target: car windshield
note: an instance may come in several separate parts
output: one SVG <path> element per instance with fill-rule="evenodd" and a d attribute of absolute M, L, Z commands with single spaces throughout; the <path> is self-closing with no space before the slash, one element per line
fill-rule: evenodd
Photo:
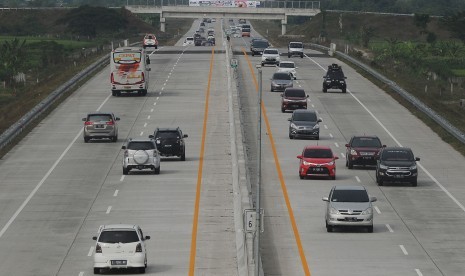
<path fill-rule="evenodd" d="M 284 68 L 295 68 L 295 64 L 294 63 L 286 62 L 281 62 L 279 65 L 279 67 Z"/>
<path fill-rule="evenodd" d="M 150 35 L 146 36 L 146 39 L 154 39 L 154 36 Z"/>
<path fill-rule="evenodd" d="M 359 138 L 354 138 L 352 141 L 352 147 L 366 147 L 377 148 L 381 147 L 381 143 L 378 138 L 364 137 L 357 137 Z"/>
<path fill-rule="evenodd" d="M 302 44 L 300 43 L 290 43 L 289 47 L 292 48 L 302 48 Z"/>
<path fill-rule="evenodd" d="M 293 114 L 293 120 L 296 121 L 307 121 L 316 122 L 317 120 L 317 118 L 316 113 L 310 112 L 299 112 Z"/>
<path fill-rule="evenodd" d="M 264 54 L 267 54 L 278 55 L 278 51 L 277 50 L 273 50 L 269 49 L 270 50 L 266 50 L 265 49 Z"/>
<path fill-rule="evenodd" d="M 113 59 L 114 63 L 119 64 L 131 64 L 140 63 L 141 61 L 141 53 L 139 52 L 117 52 L 113 53 Z"/>
<path fill-rule="evenodd" d="M 268 42 L 266 41 L 254 41 L 253 43 L 253 47 L 258 48 L 265 48 L 269 46 Z"/>
<path fill-rule="evenodd" d="M 383 152 L 382 156 L 382 160 L 389 161 L 411 161 L 415 158 L 413 158 L 413 153 L 409 151 L 405 150 L 391 150 Z"/>
<path fill-rule="evenodd" d="M 344 79 L 344 75 L 342 70 L 329 70 L 327 73 L 327 77 L 331 78 L 332 79 Z"/>
<path fill-rule="evenodd" d="M 276 73 L 273 75 L 273 79 L 276 80 L 291 80 L 291 78 L 290 74 L 286 73 Z"/>
<path fill-rule="evenodd" d="M 169 138 L 179 138 L 179 135 L 177 131 L 161 131 L 156 134 L 156 138 L 166 139 Z"/>
<path fill-rule="evenodd" d="M 135 141 L 128 143 L 127 149 L 132 150 L 148 150 L 155 149 L 155 147 L 153 143 L 149 141 L 147 141 L 133 142 Z"/>
<path fill-rule="evenodd" d="M 194 38 L 192 37 L 188 37 L 187 36 L 186 41 L 193 41 Z"/>
<path fill-rule="evenodd" d="M 369 202 L 369 198 L 368 195 L 365 190 L 334 190 L 332 196 L 331 201 L 334 202 Z"/>
<path fill-rule="evenodd" d="M 112 121 L 112 119 L 111 115 L 101 114 L 103 115 L 89 115 L 88 117 L 88 121 L 93 122 L 107 122 Z"/>
<path fill-rule="evenodd" d="M 139 238 L 136 232 L 137 231 L 131 230 L 122 230 L 120 231 L 104 231 L 100 234 L 98 242 L 105 243 L 128 243 L 139 242 Z"/>
<path fill-rule="evenodd" d="M 304 90 L 296 89 L 287 89 L 284 94 L 285 94 L 286 97 L 305 97 L 306 95 L 305 96 L 305 92 Z"/>
<path fill-rule="evenodd" d="M 333 155 L 331 150 L 327 149 L 306 149 L 304 152 L 304 157 L 307 158 L 333 158 Z"/>

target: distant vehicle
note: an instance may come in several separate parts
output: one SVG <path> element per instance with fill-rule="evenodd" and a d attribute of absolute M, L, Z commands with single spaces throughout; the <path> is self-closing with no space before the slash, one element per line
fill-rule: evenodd
<path fill-rule="evenodd" d="M 139 95 L 146 95 L 149 87 L 149 71 L 151 70 L 148 66 L 151 60 L 147 57 L 143 48 L 139 47 L 121 47 L 113 50 L 110 55 L 110 72 L 111 90 L 113 96 L 120 96 L 122 92 L 128 93 L 133 92 L 138 92 Z"/>
<path fill-rule="evenodd" d="M 237 30 L 233 30 L 232 32 L 232 36 L 235 37 L 241 37 L 241 32 Z"/>
<path fill-rule="evenodd" d="M 246 24 L 246 20 L 244 19 L 239 19 L 238 23 L 239 21 L 239 24 Z"/>
<path fill-rule="evenodd" d="M 331 190 L 328 197 L 323 197 L 322 200 L 326 202 L 325 223 L 327 232 L 333 232 L 333 228 L 338 226 L 361 227 L 366 228 L 369 233 L 373 233 L 373 208 L 372 203 L 377 201 L 377 197 L 370 197 L 364 186 L 355 186 L 343 185 L 341 186 L 334 186 Z"/>
<path fill-rule="evenodd" d="M 301 42 L 289 42 L 288 47 L 288 58 L 289 58 L 296 55 L 301 57 L 302 59 L 304 55 L 303 52 L 303 43 Z"/>
<path fill-rule="evenodd" d="M 206 40 L 206 38 L 201 36 L 197 38 L 195 38 L 194 43 L 195 46 L 203 46 L 205 44 Z"/>
<path fill-rule="evenodd" d="M 200 25 L 201 27 L 205 27 L 206 26 L 204 22 L 201 22 Z"/>
<path fill-rule="evenodd" d="M 294 80 L 298 79 L 297 78 L 296 68 L 297 69 L 299 68 L 297 67 L 296 67 L 294 62 L 292 61 L 281 61 L 277 66 L 278 70 L 276 71 L 281 72 L 285 72 L 290 73 Z"/>
<path fill-rule="evenodd" d="M 385 181 L 400 182 L 410 182 L 413 187 L 417 186 L 418 171 L 416 162 L 421 160 L 419 157 L 415 157 L 411 149 L 402 147 L 386 147 L 381 150 L 377 160 L 376 175 L 376 181 L 380 187 L 383 185 Z"/>
<path fill-rule="evenodd" d="M 350 140 L 346 145 L 346 167 L 352 169 L 354 165 L 364 165 L 362 166 L 371 165 L 376 165 L 378 155 L 381 149 L 385 147 L 377 136 L 358 135 L 356 136 L 352 136 Z"/>
<path fill-rule="evenodd" d="M 281 94 L 282 99 L 281 102 L 281 110 L 283 113 L 287 110 L 306 109 L 307 109 L 307 99 L 309 96 L 305 93 L 304 89 L 298 88 L 286 88 L 284 92 L 284 93 Z"/>
<path fill-rule="evenodd" d="M 323 85 L 323 92 L 327 92 L 328 89 L 341 89 L 343 93 L 346 93 L 346 82 L 345 80 L 346 78 L 343 73 L 342 69 L 339 65 L 335 64 L 333 64 L 329 66 L 326 74 L 323 78 L 324 78 Z"/>
<path fill-rule="evenodd" d="M 319 123 L 323 121 L 318 117 L 318 116 L 315 110 L 294 110 L 291 118 L 288 119 L 289 123 L 289 139 L 300 138 L 313 138 L 319 141 L 319 128 L 320 130 Z"/>
<path fill-rule="evenodd" d="M 271 92 L 276 91 L 283 91 L 287 88 L 293 87 L 293 80 L 290 74 L 285 72 L 276 72 L 272 75 L 271 82 Z"/>
<path fill-rule="evenodd" d="M 269 47 L 269 42 L 266 40 L 258 38 L 253 38 L 252 42 L 251 43 L 251 53 L 253 57 L 256 54 L 262 55 L 265 49 Z"/>
<path fill-rule="evenodd" d="M 303 149 L 302 154 L 297 156 L 298 159 L 300 159 L 299 170 L 299 178 L 303 179 L 307 177 L 328 177 L 335 181 L 336 177 L 336 166 L 335 162 L 339 157 L 334 155 L 330 147 L 325 146 L 321 146 L 311 145 L 312 146 L 307 146 Z"/>
<path fill-rule="evenodd" d="M 205 23 L 211 23 L 213 21 L 209 18 L 207 18 L 207 22 Z"/>
<path fill-rule="evenodd" d="M 207 35 L 208 36 L 214 36 L 215 34 L 214 30 L 208 30 Z"/>
<path fill-rule="evenodd" d="M 144 236 L 140 226 L 131 224 L 114 224 L 110 225 L 104 225 L 100 226 L 97 235 L 92 238 L 96 241 L 95 247 L 94 260 L 94 274 L 100 274 L 105 269 L 124 269 L 133 268 L 138 269 L 139 273 L 145 273 L 147 265 L 147 257 L 145 241 L 150 239 L 150 236 Z"/>
<path fill-rule="evenodd" d="M 263 66 L 266 64 L 271 64 L 278 65 L 280 61 L 280 55 L 278 49 L 274 48 L 268 48 L 263 51 L 261 61 L 261 65 Z"/>
<path fill-rule="evenodd" d="M 194 44 L 194 37 L 186 37 L 185 41 L 183 42 L 183 46 L 195 45 Z"/>
<path fill-rule="evenodd" d="M 212 23 L 216 22 L 216 18 L 212 18 L 211 21 Z"/>
<path fill-rule="evenodd" d="M 124 150 L 123 163 L 123 174 L 126 175 L 133 169 L 141 170 L 148 169 L 152 170 L 154 174 L 160 174 L 160 155 L 158 150 L 154 139 L 150 138 L 137 138 L 133 139 L 129 139 L 126 145 L 121 146 Z"/>
<path fill-rule="evenodd" d="M 215 46 L 216 44 L 216 40 L 214 36 L 209 36 L 208 38 L 207 36 L 207 41 L 210 45 L 211 46 Z"/>
<path fill-rule="evenodd" d="M 185 161 L 185 143 L 184 138 L 187 138 L 189 136 L 187 134 L 183 134 L 180 128 L 179 127 L 175 128 L 156 128 L 153 135 L 161 155 L 166 157 L 173 156 L 179 156 L 181 161 Z"/>
<path fill-rule="evenodd" d="M 251 28 L 250 24 L 241 24 L 241 29 L 249 29 L 249 32 Z"/>
<path fill-rule="evenodd" d="M 121 120 L 112 113 L 108 113 L 98 112 L 96 113 L 90 113 L 84 118 L 81 119 L 84 121 L 84 129 L 83 134 L 85 143 L 88 143 L 90 139 L 109 139 L 113 142 L 116 142 L 118 138 L 118 128 L 117 121 Z"/>
<path fill-rule="evenodd" d="M 154 47 L 156 50 L 158 47 L 158 41 L 155 35 L 153 34 L 146 34 L 143 40 L 143 47 L 144 49 L 148 47 Z"/>
<path fill-rule="evenodd" d="M 250 35 L 250 28 L 242 28 L 242 29 L 241 33 L 242 37 L 250 37 L 251 33 Z"/>

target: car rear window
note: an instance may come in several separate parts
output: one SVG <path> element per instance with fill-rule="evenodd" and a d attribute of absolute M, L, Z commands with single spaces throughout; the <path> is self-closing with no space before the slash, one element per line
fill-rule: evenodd
<path fill-rule="evenodd" d="M 267 49 L 269 50 L 265 50 L 264 53 L 267 54 L 273 54 L 277 55 L 279 53 L 277 52 L 279 51 L 275 50 Z"/>
<path fill-rule="evenodd" d="M 332 196 L 331 201 L 334 202 L 369 202 L 369 198 L 367 192 L 364 190 L 334 190 Z"/>
<path fill-rule="evenodd" d="M 253 43 L 253 47 L 258 48 L 265 48 L 269 46 L 269 43 L 266 41 L 254 41 Z"/>
<path fill-rule="evenodd" d="M 316 113 L 310 112 L 299 112 L 293 114 L 293 120 L 296 121 L 307 121 L 316 122 L 317 120 L 317 118 Z"/>
<path fill-rule="evenodd" d="M 139 242 L 139 238 L 135 230 L 123 230 L 121 231 L 104 231 L 100 234 L 99 239 L 98 241 L 102 243 L 128 243 Z"/>
<path fill-rule="evenodd" d="M 306 95 L 304 90 L 292 89 L 288 89 L 284 91 L 285 97 L 298 97 L 302 98 L 306 96 Z"/>
<path fill-rule="evenodd" d="M 88 117 L 88 121 L 93 122 L 105 122 L 112 121 L 112 116 L 110 115 L 89 115 Z"/>
<path fill-rule="evenodd" d="M 333 79 L 343 79 L 344 77 L 343 71 L 341 70 L 330 70 L 327 72 L 327 76 Z"/>
<path fill-rule="evenodd" d="M 157 133 L 156 138 L 162 138 L 160 139 L 171 138 L 175 138 L 179 137 L 179 133 L 176 131 L 162 131 Z"/>
<path fill-rule="evenodd" d="M 291 80 L 291 78 L 290 74 L 286 73 L 276 73 L 273 75 L 273 79 L 278 80 Z"/>
<path fill-rule="evenodd" d="M 295 68 L 295 64 L 290 62 L 281 62 L 279 65 L 279 67 L 284 68 Z"/>
<path fill-rule="evenodd" d="M 353 139 L 352 143 L 352 147 L 373 147 L 377 148 L 381 147 L 381 143 L 379 139 L 370 137 L 357 137 Z"/>
<path fill-rule="evenodd" d="M 333 155 L 331 150 L 327 149 L 306 149 L 304 152 L 304 157 L 309 158 L 333 158 Z"/>
<path fill-rule="evenodd" d="M 139 142 L 129 142 L 127 148 L 127 149 L 132 150 L 148 150 L 155 149 L 155 147 L 153 143 L 148 141 L 147 142 L 143 141 Z"/>
<path fill-rule="evenodd" d="M 289 47 L 292 48 L 302 48 L 302 43 L 290 43 Z"/>
<path fill-rule="evenodd" d="M 382 160 L 389 161 L 411 161 L 414 159 L 413 154 L 411 151 L 403 150 L 386 150 L 388 151 L 384 151 L 382 155 Z"/>

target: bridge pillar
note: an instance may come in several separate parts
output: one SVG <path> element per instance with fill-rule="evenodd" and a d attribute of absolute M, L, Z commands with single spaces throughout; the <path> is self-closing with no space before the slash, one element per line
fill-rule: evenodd
<path fill-rule="evenodd" d="M 166 30 L 166 18 L 160 16 L 160 30 L 161 32 L 165 32 Z"/>
<path fill-rule="evenodd" d="M 286 33 L 287 17 L 286 15 L 284 20 L 281 20 L 282 31 L 282 35 L 285 35 Z"/>

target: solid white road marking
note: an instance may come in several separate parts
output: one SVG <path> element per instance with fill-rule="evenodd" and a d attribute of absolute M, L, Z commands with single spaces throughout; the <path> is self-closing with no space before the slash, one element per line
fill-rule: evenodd
<path fill-rule="evenodd" d="M 147 125 L 147 123 L 144 123 L 144 127 L 148 126 Z"/>
<path fill-rule="evenodd" d="M 346 158 L 344 153 L 340 153 L 343 159 L 344 158 L 345 159 Z"/>
<path fill-rule="evenodd" d="M 89 256 L 92 256 L 94 249 L 94 248 L 95 247 L 91 246 L 89 251 L 87 255 L 87 256 L 91 257 Z"/>
<path fill-rule="evenodd" d="M 118 194 L 119 190 L 115 190 L 114 195 L 112 196 L 116 197 Z"/>
<path fill-rule="evenodd" d="M 404 255 L 408 255 L 408 253 L 404 246 L 405 245 L 399 245 L 399 246 L 404 254 Z"/>
<path fill-rule="evenodd" d="M 375 209 L 378 214 L 382 214 L 381 213 L 380 209 L 376 206 L 374 206 Z"/>
<path fill-rule="evenodd" d="M 124 179 L 125 177 L 125 175 L 122 175 L 120 179 L 121 183 Z"/>
<path fill-rule="evenodd" d="M 140 134 L 140 136 L 142 136 L 144 132 L 142 131 Z"/>
<path fill-rule="evenodd" d="M 336 141 L 335 146 L 338 147 L 339 147 L 339 145 Z"/>
<path fill-rule="evenodd" d="M 310 105 L 312 106 L 312 108 L 316 107 L 313 105 L 315 104 Z"/>
<path fill-rule="evenodd" d="M 361 181 L 359 177 L 357 176 L 355 176 L 357 182 L 360 183 Z"/>
<path fill-rule="evenodd" d="M 106 211 L 106 214 L 109 214 L 112 208 L 112 206 L 109 206 Z"/>
<path fill-rule="evenodd" d="M 389 224 L 386 224 L 386 226 L 389 231 L 389 232 L 393 233 L 394 231 Z"/>
<path fill-rule="evenodd" d="M 422 271 L 421 273 L 420 269 L 415 269 L 416 272 L 418 276 L 423 276 Z"/>

